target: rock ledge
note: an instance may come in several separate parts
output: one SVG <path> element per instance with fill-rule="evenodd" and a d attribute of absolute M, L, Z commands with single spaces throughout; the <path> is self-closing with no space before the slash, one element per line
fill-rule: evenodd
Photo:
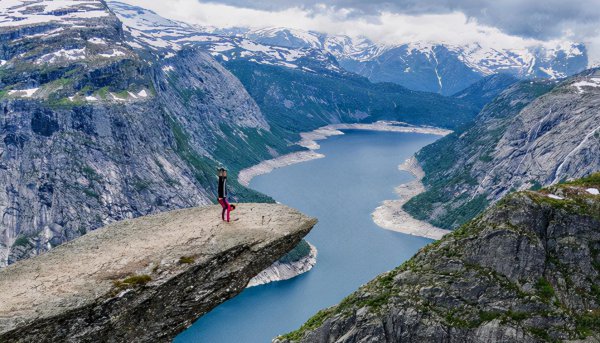
<path fill-rule="evenodd" d="M 249 280 L 293 248 L 315 226 L 316 220 L 283 205 L 267 204 L 241 204 L 235 212 L 238 221 L 226 224 L 219 219 L 220 208 L 216 206 L 179 210 L 115 223 L 58 247 L 43 255 L 14 264 L 0 271 L 0 341 L 5 342 L 75 342 L 159 342 L 168 341 L 199 317 L 244 289 Z"/>

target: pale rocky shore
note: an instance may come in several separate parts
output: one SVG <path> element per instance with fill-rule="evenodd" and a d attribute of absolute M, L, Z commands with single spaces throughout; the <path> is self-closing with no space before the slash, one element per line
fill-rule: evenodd
<path fill-rule="evenodd" d="M 385 229 L 392 230 L 397 232 L 434 239 L 440 239 L 445 235 L 451 231 L 436 227 L 428 223 L 414 218 L 409 214 L 403 210 L 402 206 L 413 197 L 425 191 L 425 189 L 421 181 L 424 176 L 424 173 L 416 159 L 412 156 L 398 167 L 399 170 L 410 172 L 416 178 L 412 181 L 398 186 L 395 191 L 399 198 L 395 200 L 385 200 L 372 214 L 373 221 L 379 226 Z"/>
<path fill-rule="evenodd" d="M 310 253 L 306 256 L 297 261 L 289 263 L 282 263 L 278 261 L 274 263 L 268 268 L 264 270 L 259 274 L 252 278 L 246 287 L 251 287 L 269 283 L 271 282 L 278 281 L 287 280 L 304 273 L 310 270 L 317 263 L 317 249 L 310 243 Z"/>
<path fill-rule="evenodd" d="M 341 130 L 363 130 L 378 131 L 397 132 L 414 133 L 431 134 L 444 136 L 452 132 L 452 131 L 435 127 L 425 126 L 414 126 L 403 122 L 393 121 L 379 121 L 374 123 L 338 124 L 332 124 L 322 127 L 310 132 L 301 133 L 302 140 L 297 144 L 312 150 L 316 150 L 320 147 L 316 141 L 324 139 L 331 136 L 344 134 Z"/>
<path fill-rule="evenodd" d="M 325 157 L 325 155 L 309 150 L 307 151 L 301 151 L 280 156 L 273 159 L 263 161 L 260 163 L 249 168 L 242 170 L 238 175 L 238 182 L 243 185 L 248 187 L 251 180 L 256 176 L 266 174 L 277 168 L 291 165 L 302 162 Z"/>
<path fill-rule="evenodd" d="M 402 122 L 390 121 L 378 121 L 378 122 L 366 124 L 331 124 L 314 130 L 309 132 L 301 133 L 301 139 L 297 144 L 310 150 L 307 151 L 301 151 L 279 156 L 242 170 L 238 175 L 238 182 L 244 186 L 248 186 L 251 180 L 256 176 L 266 174 L 275 169 L 311 160 L 325 157 L 325 155 L 315 152 L 321 146 L 316 142 L 335 135 L 343 135 L 342 130 L 365 130 L 376 131 L 399 132 L 445 135 L 450 134 L 450 130 L 433 127 L 423 126 L 414 126 Z"/>

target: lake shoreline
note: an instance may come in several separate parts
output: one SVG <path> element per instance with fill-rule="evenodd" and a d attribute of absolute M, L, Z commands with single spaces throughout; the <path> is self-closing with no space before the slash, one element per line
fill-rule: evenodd
<path fill-rule="evenodd" d="M 452 132 L 451 130 L 427 126 L 416 126 L 401 122 L 393 121 L 380 121 L 373 123 L 332 124 L 321 127 L 309 132 L 300 133 L 301 139 L 296 144 L 308 149 L 275 157 L 239 171 L 238 182 L 243 186 L 248 187 L 252 179 L 257 176 L 267 174 L 276 169 L 291 165 L 325 157 L 325 155 L 314 151 L 320 148 L 318 141 L 326 139 L 331 136 L 341 135 L 345 134 L 340 130 L 357 130 L 430 134 L 444 136 Z M 414 174 L 418 180 L 397 187 L 396 192 L 399 196 L 400 200 L 386 200 L 372 214 L 373 221 L 381 228 L 437 240 L 450 231 L 437 228 L 428 223 L 417 220 L 402 210 L 402 205 L 412 197 L 424 191 L 416 170 L 406 170 Z M 311 253 L 297 263 L 285 264 L 278 261 L 263 271 L 249 283 L 248 287 L 279 281 L 286 280 L 310 271 L 316 263 L 316 249 L 311 244 Z"/>
<path fill-rule="evenodd" d="M 300 133 L 301 140 L 295 144 L 308 149 L 279 156 L 261 162 L 255 165 L 240 171 L 238 175 L 238 182 L 244 186 L 248 187 L 252 179 L 257 176 L 269 173 L 275 169 L 324 157 L 326 156 L 316 152 L 321 146 L 316 142 L 332 136 L 345 134 L 340 130 L 362 130 L 392 132 L 414 133 L 429 134 L 444 136 L 453 131 L 435 127 L 425 126 L 415 126 L 401 122 L 389 121 L 378 121 L 378 122 L 366 124 L 361 123 L 349 124 L 332 124 L 318 128 L 309 132 Z"/>
<path fill-rule="evenodd" d="M 413 180 L 410 175 L 397 171 L 398 165 L 420 149 L 438 140 L 441 136 L 428 134 L 382 132 L 362 130 L 344 126 L 343 135 L 315 141 L 321 146 L 316 152 L 327 156 L 304 163 L 298 163 L 252 179 L 249 187 L 317 218 L 319 222 L 305 239 L 318 249 L 318 262 L 310 271 L 280 282 L 273 268 L 265 267 L 275 276 L 265 285 L 250 287 L 224 305 L 204 316 L 179 336 L 177 342 L 185 343 L 202 341 L 220 343 L 244 341 L 250 343 L 270 342 L 273 338 L 298 326 L 319 310 L 342 300 L 345 296 L 381 273 L 395 268 L 432 240 L 415 236 L 395 233 L 379 228 L 372 219 L 371 213 L 385 199 L 395 199 L 394 186 Z M 309 247 L 305 245 L 278 261 L 288 264 L 309 254 Z M 325 133 L 336 133 L 330 127 L 325 129 Z M 417 131 L 409 127 L 401 131 Z M 302 138 L 298 134 L 296 142 Z"/>
<path fill-rule="evenodd" d="M 452 231 L 439 228 L 429 223 L 417 219 L 413 217 L 402 208 L 403 205 L 415 196 L 425 191 L 424 186 L 421 181 L 424 176 L 424 173 L 414 155 L 398 166 L 399 170 L 411 173 L 416 179 L 400 185 L 394 189 L 399 199 L 383 201 L 381 206 L 377 207 L 372 214 L 373 221 L 380 227 L 388 230 L 432 239 L 437 240 Z"/>

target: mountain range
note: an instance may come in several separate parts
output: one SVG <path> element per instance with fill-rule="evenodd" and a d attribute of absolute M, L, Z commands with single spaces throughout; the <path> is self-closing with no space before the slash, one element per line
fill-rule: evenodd
<path fill-rule="evenodd" d="M 470 44 L 459 45 L 436 42 L 413 42 L 398 44 L 378 44 L 366 38 L 353 38 L 341 35 L 331 35 L 284 28 L 269 28 L 245 31 L 238 29 L 234 31 L 237 35 L 261 43 L 287 47 L 320 49 L 333 55 L 344 69 L 366 77 L 375 82 L 393 82 L 411 89 L 450 95 L 463 89 L 485 76 L 498 73 L 505 73 L 522 79 L 537 78 L 562 78 L 581 71 L 587 67 L 588 61 L 584 44 L 566 43 L 550 47 L 546 46 L 533 46 L 522 49 L 498 49 L 475 42 Z"/>
<path fill-rule="evenodd" d="M 43 251 L 112 221 L 169 209 L 209 203 L 214 195 L 211 175 L 217 166 L 226 165 L 235 177 L 237 171 L 261 160 L 299 149 L 293 143 L 299 138 L 298 133 L 332 123 L 398 120 L 413 124 L 460 128 L 471 121 L 485 102 L 514 79 L 507 76 L 493 87 L 485 100 L 476 83 L 468 95 L 449 97 L 408 89 L 396 83 L 374 83 L 342 66 L 350 59 L 366 62 L 393 50 L 366 41 L 287 29 L 219 29 L 195 26 L 163 18 L 148 10 L 116 2 L 78 0 L 69 2 L 12 0 L 3 2 L 0 17 L 0 62 L 2 107 L 7 118 L 3 126 L 2 178 L 9 187 L 2 193 L 4 217 L 0 253 L 2 265 Z M 234 199 L 270 200 L 233 182 Z M 554 55 L 585 58 L 585 48 L 571 46 L 569 52 L 561 50 Z M 480 68 L 479 82 L 486 82 Z M 83 212 L 74 209 L 83 203 Z"/>
<path fill-rule="evenodd" d="M 588 64 L 587 50 L 582 43 L 563 43 L 552 45 L 537 45 L 516 49 L 498 49 L 480 42 L 460 45 L 437 42 L 413 42 L 393 44 L 380 44 L 363 37 L 354 38 L 343 35 L 331 35 L 318 32 L 279 27 L 254 29 L 241 27 L 223 28 L 196 26 L 165 19 L 151 11 L 119 2 L 108 2 L 111 7 L 141 42 L 152 47 L 177 49 L 186 45 L 199 45 L 210 51 L 220 61 L 242 59 L 264 64 L 273 64 L 308 71 L 348 71 L 365 77 L 374 82 L 392 82 L 414 90 L 434 92 L 446 95 L 452 95 L 486 76 L 498 73 L 505 73 L 521 79 L 544 78 L 562 78 L 584 70 Z"/>

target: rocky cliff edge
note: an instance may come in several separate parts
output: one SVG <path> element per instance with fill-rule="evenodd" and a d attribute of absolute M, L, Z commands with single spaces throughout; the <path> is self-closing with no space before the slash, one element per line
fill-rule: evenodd
<path fill-rule="evenodd" d="M 393 271 L 381 275 L 335 306 L 322 311 L 309 320 L 298 330 L 278 338 L 277 342 L 426 342 L 541 342 L 574 341 L 599 342 L 600 332 L 600 172 L 587 178 L 534 191 L 526 191 L 511 194 L 476 218 L 442 239 L 425 247 L 411 259 Z"/>
<path fill-rule="evenodd" d="M 220 207 L 214 206 L 179 210 L 115 223 L 81 237 L 34 258 L 19 262 L 0 271 L 0 342 L 167 342 L 196 319 L 221 303 L 242 291 L 250 279 L 292 249 L 315 226 L 316 220 L 283 205 L 267 204 L 240 204 L 234 215 L 239 221 L 228 223 L 220 221 Z"/>

